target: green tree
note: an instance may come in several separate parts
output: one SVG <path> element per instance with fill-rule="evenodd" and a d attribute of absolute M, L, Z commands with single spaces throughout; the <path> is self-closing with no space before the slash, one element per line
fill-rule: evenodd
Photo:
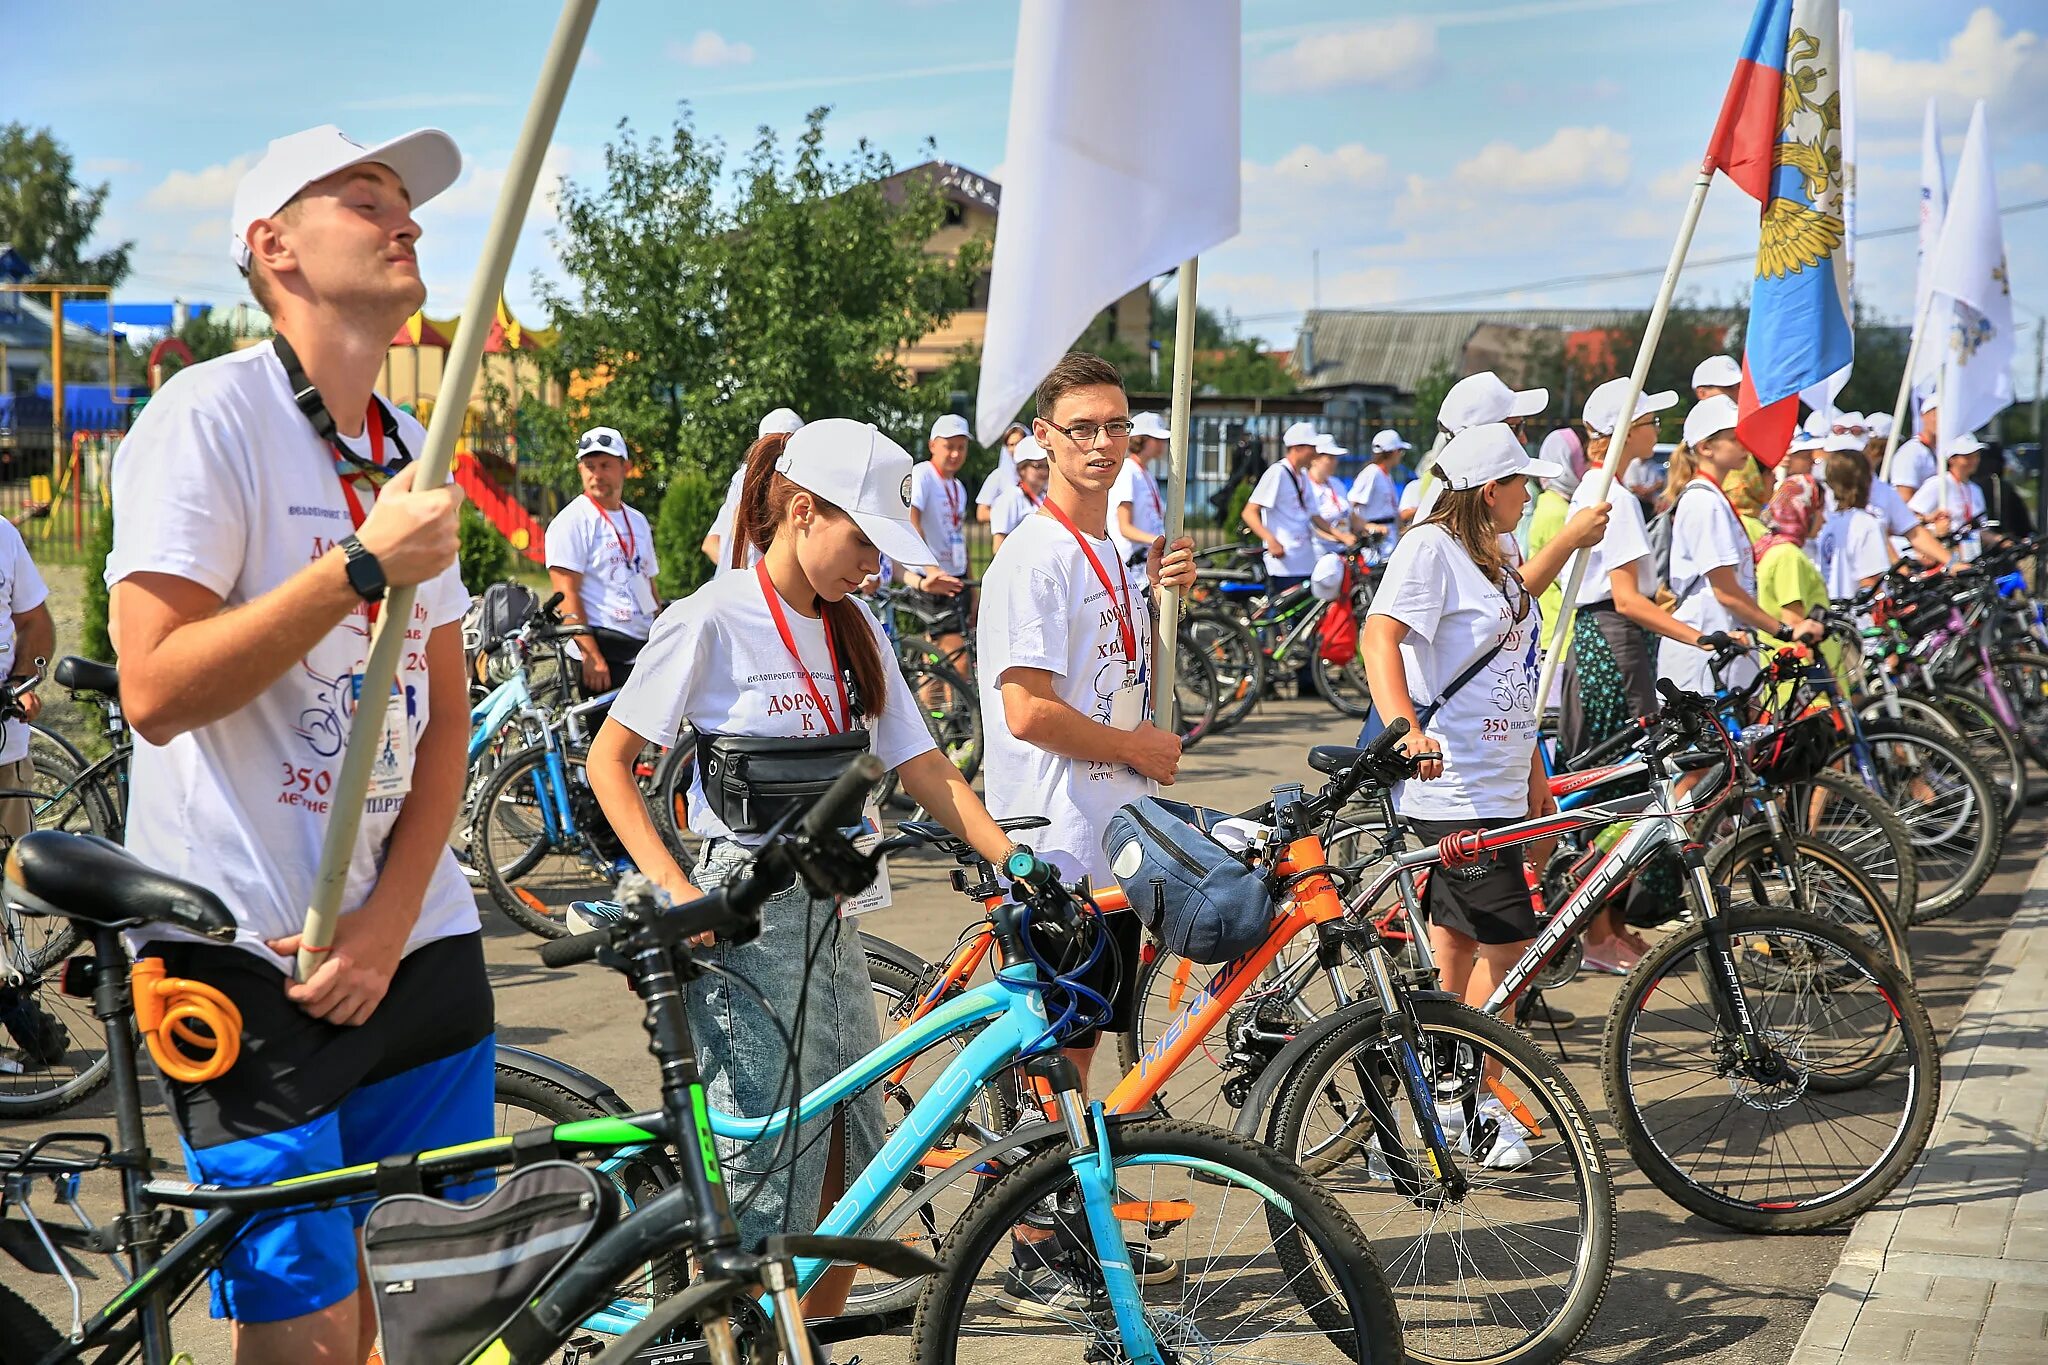
<path fill-rule="evenodd" d="M 687 595 L 712 577 L 715 568 L 702 552 L 702 542 L 715 519 L 723 498 L 724 484 L 696 470 L 676 470 L 661 497 L 654 526 L 655 553 L 660 567 L 656 586 L 663 600 L 673 600 Z M 721 547 L 729 554 L 730 546 Z"/>
<path fill-rule="evenodd" d="M 925 244 L 944 219 L 944 204 L 934 184 L 919 178 L 884 191 L 894 163 L 864 142 L 842 161 L 823 152 L 826 110 L 816 109 L 790 151 L 765 127 L 743 162 L 728 175 L 723 144 L 699 138 L 685 109 L 665 137 L 639 137 L 622 122 L 595 184 L 563 180 L 555 245 L 567 283 L 535 282 L 560 337 L 542 363 L 564 385 L 572 375 L 603 382 L 576 405 L 553 411 L 541 458 L 567 469 L 575 426 L 613 424 L 627 436 L 658 486 L 680 470 L 700 470 L 719 484 L 749 446 L 763 412 L 787 404 L 808 417 L 843 415 L 872 420 L 915 449 L 922 441 L 918 394 L 895 355 L 962 307 L 989 256 L 986 242 L 972 240 L 952 259 L 926 252 Z"/>
<path fill-rule="evenodd" d="M 213 311 L 189 315 L 185 325 L 170 334 L 183 342 L 192 353 L 194 364 L 233 352 L 237 336 L 224 320 L 216 320 Z M 147 385 L 148 381 L 148 356 L 154 348 L 154 343 L 129 348 L 128 355 L 119 359 L 124 382 Z M 166 359 L 165 378 L 176 372 L 183 362 Z"/>
<path fill-rule="evenodd" d="M 29 265 L 37 280 L 118 285 L 128 276 L 132 240 L 92 256 L 85 253 L 110 191 L 107 183 L 86 187 L 75 180 L 73 158 L 46 128 L 34 129 L 16 121 L 0 128 L 0 243 L 10 243 Z"/>

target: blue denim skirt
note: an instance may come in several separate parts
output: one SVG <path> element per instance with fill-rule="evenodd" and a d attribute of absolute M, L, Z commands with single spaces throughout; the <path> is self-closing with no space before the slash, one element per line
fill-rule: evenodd
<path fill-rule="evenodd" d="M 840 920 L 834 900 L 815 897 L 798 881 L 764 903 L 762 933 L 751 943 L 700 950 L 699 961 L 714 968 L 687 985 L 687 1005 L 709 1103 L 729 1113 L 756 1119 L 788 1107 L 881 1045 L 872 987 L 855 922 Z M 728 1194 L 746 1249 L 757 1250 L 769 1234 L 814 1232 L 828 1164 L 834 1119 L 843 1120 L 846 1181 L 850 1185 L 878 1152 L 886 1135 L 879 1089 L 873 1086 L 798 1128 L 747 1144 L 720 1140 Z M 708 840 L 691 880 L 706 891 L 721 885 L 752 861 L 753 851 L 729 839 Z M 728 979 L 728 974 L 751 984 L 752 992 Z M 782 1035 L 795 1044 L 794 1064 Z"/>

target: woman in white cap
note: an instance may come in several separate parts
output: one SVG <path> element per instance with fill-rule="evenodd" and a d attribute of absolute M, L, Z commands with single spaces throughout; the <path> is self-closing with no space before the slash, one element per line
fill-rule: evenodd
<path fill-rule="evenodd" d="M 1829 452 L 1823 469 L 1828 514 L 1812 544 L 1812 555 L 1823 577 L 1828 597 L 1840 603 L 1853 599 L 1861 589 L 1875 584 L 1894 561 L 1883 519 L 1869 502 L 1874 488 L 1881 486 L 1862 454 L 1849 450 Z"/>
<path fill-rule="evenodd" d="M 746 465 L 744 456 L 731 477 L 720 509 L 700 548 L 715 566 L 714 574 L 737 568 L 751 568 L 757 553 L 743 538 L 737 546 L 731 540 L 734 515 L 739 502 Z M 803 419 L 790 407 L 778 407 L 763 416 L 757 426 L 757 439 L 771 435 L 791 435 L 803 426 Z M 731 555 L 722 555 L 728 546 L 732 549 Z"/>
<path fill-rule="evenodd" d="M 1788 629 L 1757 602 L 1753 542 L 1720 484 L 1752 455 L 1736 435 L 1737 409 L 1734 401 L 1720 395 L 1700 402 L 1686 415 L 1683 446 L 1673 460 L 1673 482 L 1678 494 L 1673 513 L 1670 587 L 1678 602 L 1671 615 L 1695 632 L 1695 637 L 1751 631 L 1782 638 L 1818 639 L 1823 631 L 1815 621 Z M 1709 655 L 1689 641 L 1667 637 L 1659 649 L 1658 674 L 1687 690 L 1712 695 L 1717 689 Z M 1732 687 L 1754 675 L 1754 665 L 1740 660 L 1723 680 Z"/>
<path fill-rule="evenodd" d="M 1438 445 L 1473 426 L 1503 423 L 1519 437 L 1525 420 L 1542 412 L 1548 403 L 1548 389 L 1513 390 L 1492 371 L 1479 371 L 1460 380 L 1448 390 L 1437 412 Z M 1422 465 L 1422 477 L 1404 489 L 1397 521 L 1404 526 L 1429 518 L 1441 482 L 1433 476 L 1433 461 L 1426 455 Z M 1417 483 L 1427 483 L 1427 489 L 1417 489 Z M 1412 493 L 1415 501 L 1411 512 L 1409 500 Z"/>
<path fill-rule="evenodd" d="M 764 436 L 750 449 L 736 531 L 762 554 L 752 571 L 724 575 L 662 613 L 632 677 L 591 746 L 588 765 L 591 788 L 638 867 L 679 902 L 720 885 L 749 864 L 766 828 L 783 810 L 746 788 L 745 771 L 758 754 L 787 758 L 792 740 L 811 745 L 820 787 L 860 753 L 873 752 L 920 804 L 999 867 L 1012 846 L 955 768 L 936 748 L 876 619 L 853 596 L 884 553 L 902 563 L 929 563 L 934 556 L 910 525 L 910 456 L 869 424 L 827 418 L 786 437 Z M 764 904 L 762 935 L 749 945 L 706 947 L 701 956 L 719 969 L 688 984 L 688 1006 L 711 1102 L 732 1112 L 760 1116 L 787 1102 L 789 1064 L 779 1034 L 791 1035 L 800 1064 L 794 1092 L 803 1095 L 880 1043 L 859 935 L 839 907 L 795 882 Z M 863 1169 L 884 1140 L 880 1100 L 871 1092 L 839 1107 L 840 1118 L 807 1125 L 796 1141 L 793 1172 L 767 1170 L 781 1146 L 769 1140 L 727 1158 L 726 1171 L 746 1244 L 782 1231 L 809 1231 L 839 1194 L 847 1172 Z M 645 744 L 670 745 L 691 731 L 700 752 L 689 796 L 688 824 L 706 840 L 695 870 L 686 876 L 653 825 L 633 772 Z M 840 1312 L 850 1276 L 834 1272 L 807 1296 L 807 1312 Z M 847 910 L 871 909 L 886 893 L 886 875 Z M 734 987 L 728 976 L 743 977 L 759 994 Z"/>
<path fill-rule="evenodd" d="M 1409 444 L 1394 429 L 1382 429 L 1371 440 L 1371 461 L 1361 472 L 1349 491 L 1348 501 L 1352 528 L 1361 538 L 1384 537 L 1382 550 L 1391 553 L 1400 535 L 1399 496 L 1394 471 Z"/>
<path fill-rule="evenodd" d="M 1560 753 L 1568 760 L 1659 708 L 1653 643 L 1660 637 L 1696 650 L 1700 631 L 1674 618 L 1656 601 L 1657 573 L 1642 501 L 1631 489 L 1628 474 L 1655 449 L 1659 413 L 1674 407 L 1678 396 L 1670 390 L 1638 395 L 1633 413 L 1623 414 L 1629 380 L 1617 378 L 1595 387 L 1584 407 L 1589 468 L 1606 467 L 1612 476 L 1603 501 L 1613 510 L 1605 538 L 1586 552 L 1560 694 Z M 1592 971 L 1625 974 L 1650 945 L 1629 927 L 1629 912 L 1654 923 L 1650 907 L 1680 904 L 1676 864 L 1649 869 L 1609 902 L 1584 931 L 1585 960 Z M 1571 506 L 1575 510 L 1594 505 L 1594 478 L 1588 477 L 1575 492 Z"/>
<path fill-rule="evenodd" d="M 1425 519 L 1404 537 L 1384 571 L 1362 633 L 1362 656 L 1374 702 L 1385 723 L 1406 719 L 1412 729 L 1401 747 L 1424 760 L 1416 777 L 1395 791 L 1396 811 L 1428 842 L 1462 830 L 1491 828 L 1555 809 L 1536 744 L 1537 720 L 1533 708 L 1541 623 L 1535 600 L 1576 550 L 1595 544 L 1606 529 L 1610 509 L 1604 504 L 1576 513 L 1549 545 L 1522 563 L 1511 533 L 1529 500 L 1528 479 L 1554 477 L 1562 467 L 1531 460 L 1512 429 L 1497 423 L 1468 428 L 1443 447 L 1435 470 L 1445 489 Z M 1465 869 L 1441 869 L 1429 879 L 1424 906 L 1445 988 L 1476 1005 L 1486 998 L 1538 929 L 1517 847 Z M 1496 1144 L 1497 1153 L 1526 1147 L 1496 1100 L 1480 1105 L 1515 1141 Z"/>
<path fill-rule="evenodd" d="M 1955 531 L 1957 556 L 1966 563 L 1978 559 L 1981 546 L 1979 527 L 1971 524 L 1980 522 L 1986 512 L 1983 491 L 1974 480 L 1983 447 L 1974 435 L 1966 433 L 1952 441 L 1946 457 L 1946 470 L 1923 483 L 1908 503 L 1910 510 L 1946 533 Z"/>
<path fill-rule="evenodd" d="M 1049 475 L 1048 453 L 1028 435 L 1013 449 L 1017 483 L 1002 493 L 991 510 L 990 525 L 993 535 L 993 550 L 999 551 L 1007 538 L 1023 520 L 1036 512 L 1044 497 Z"/>
<path fill-rule="evenodd" d="M 1339 458 L 1350 453 L 1328 433 L 1321 433 L 1307 467 L 1312 503 L 1319 517 L 1332 529 L 1318 532 L 1318 548 L 1326 552 L 1343 549 L 1351 541 L 1339 539 L 1339 535 L 1347 530 L 1349 521 L 1347 496 L 1348 489 L 1336 473 Z"/>

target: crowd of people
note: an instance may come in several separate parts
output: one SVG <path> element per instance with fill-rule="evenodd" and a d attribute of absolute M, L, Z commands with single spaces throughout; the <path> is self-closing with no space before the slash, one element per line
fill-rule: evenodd
<path fill-rule="evenodd" d="M 460 490 L 412 486 L 422 428 L 372 392 L 389 337 L 422 300 L 413 210 L 452 183 L 461 163 L 446 136 L 429 130 L 366 149 L 327 126 L 274 141 L 237 188 L 231 247 L 277 337 L 180 373 L 144 411 L 114 461 L 115 546 L 106 568 L 123 703 L 136 732 L 129 845 L 146 863 L 217 889 L 240 925 L 232 947 L 152 929 L 140 950 L 228 994 L 247 1022 L 241 1062 L 220 1079 L 168 1085 L 193 1179 L 228 1184 L 274 1181 L 490 1133 L 493 1012 L 475 901 L 446 844 L 464 783 L 467 699 L 459 622 L 469 598 L 455 568 Z M 652 529 L 622 498 L 634 453 L 617 429 L 596 426 L 577 445 L 580 491 L 547 529 L 546 564 L 579 640 L 582 686 L 617 694 L 587 756 L 590 786 L 632 864 L 679 901 L 736 876 L 790 802 L 748 776 L 797 759 L 814 788 L 871 752 L 927 812 L 1000 868 L 1015 846 L 1001 818 L 1044 817 L 1030 844 L 1065 877 L 1110 882 L 1101 836 L 1118 808 L 1177 780 L 1182 742 L 1149 720 L 1158 590 L 1193 586 L 1193 544 L 1166 538 L 1165 423 L 1131 408 L 1117 368 L 1077 352 L 1055 365 L 973 498 L 958 476 L 970 448 L 965 420 L 940 416 L 919 461 L 861 415 L 766 414 L 703 547 L 719 572 L 686 599 L 660 603 Z M 1528 453 L 1550 395 L 1481 372 L 1453 386 L 1436 415 L 1440 448 L 1420 478 L 1403 468 L 1409 443 L 1384 429 L 1348 486 L 1335 473 L 1348 451 L 1308 421 L 1292 425 L 1242 511 L 1275 592 L 1308 578 L 1322 555 L 1366 542 L 1386 557 L 1360 647 L 1380 719 L 1410 722 L 1404 749 L 1423 763 L 1395 803 L 1425 838 L 1517 820 L 1552 807 L 1537 740 L 1537 666 L 1563 615 L 1566 568 L 1581 553 L 1558 721 L 1569 753 L 1654 709 L 1658 679 L 1712 691 L 1705 637 L 1811 639 L 1808 608 L 1872 581 L 1905 545 L 1934 562 L 1972 554 L 1987 505 L 2011 528 L 2010 490 L 1980 487 L 1977 443 L 1940 440 L 1934 407 L 1885 471 L 1883 422 L 1848 412 L 1817 417 L 1774 471 L 1739 440 L 1731 358 L 1703 362 L 1664 478 L 1644 479 L 1678 396 L 1607 381 Z M 781 1037 L 796 1028 L 801 1094 L 879 1043 L 865 964 L 847 908 L 792 881 L 766 903 L 758 940 L 699 947 L 721 970 L 690 981 L 688 1005 L 712 1102 L 735 1113 L 764 1113 L 789 1081 Z M 215 1313 L 235 1319 L 238 1360 L 365 1359 L 377 1325 L 359 1280 L 354 1214 L 329 1208 L 272 1219 L 231 1248 L 216 1283 Z M 374 623 L 393 588 L 418 589 L 385 725 L 334 940 L 303 982 L 291 970 Z M 1536 931 L 1519 848 L 1431 879 L 1425 909 L 1447 989 L 1481 1000 Z M 980 796 L 937 749 L 865 593 L 886 580 L 931 614 L 942 649 L 973 643 L 987 748 Z M 795 1179 L 763 1181 L 741 1218 L 746 1237 L 809 1229 L 882 1143 L 883 1115 L 873 1095 L 852 1098 L 795 1143 Z M 655 828 L 634 775 L 644 747 L 697 744 L 687 817 L 703 848 L 687 869 Z M 1108 1016 L 1066 1044 L 1078 1061 L 1131 1020 L 1140 928 L 1122 914 L 1084 983 L 1110 1003 Z M 50 651 L 40 583 L 17 552 L 7 573 L 15 659 Z M 1009 1288 L 1021 1311 L 1052 1311 L 1062 1291 L 1057 1266 L 1020 1226 Z M 1629 904 L 1616 904 L 1586 945 L 1594 969 L 1623 973 L 1645 949 Z M 972 587 L 965 524 L 987 521 L 998 548 Z M 836 1312 L 848 1282 L 833 1274 L 811 1291 L 807 1311 Z M 1134 1245 L 1140 1278 L 1175 1273 Z M 888 903 L 886 873 L 857 908 Z"/>

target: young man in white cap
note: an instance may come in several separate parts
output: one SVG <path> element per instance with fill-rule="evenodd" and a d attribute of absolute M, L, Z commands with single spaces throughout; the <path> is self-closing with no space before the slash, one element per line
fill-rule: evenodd
<path fill-rule="evenodd" d="M 630 468 L 630 455 L 622 434 L 612 427 L 593 427 L 578 442 L 578 468 L 582 495 L 566 504 L 547 528 L 545 544 L 551 586 L 562 595 L 561 614 L 565 624 L 584 624 L 592 634 L 574 637 L 581 656 L 581 682 L 590 697 L 624 685 L 659 609 L 654 587 L 657 566 L 651 529 L 645 515 L 623 503 L 623 485 Z"/>
<path fill-rule="evenodd" d="M 1164 497 L 1151 467 L 1155 459 L 1166 454 L 1169 431 L 1156 412 L 1142 412 L 1134 416 L 1127 457 L 1110 492 L 1110 535 L 1126 565 L 1142 570 L 1151 546 L 1162 538 L 1165 528 Z"/>
<path fill-rule="evenodd" d="M 1289 426 L 1283 436 L 1284 457 L 1266 469 L 1244 509 L 1243 522 L 1258 537 L 1265 549 L 1265 567 L 1275 595 L 1305 580 L 1313 569 L 1318 552 L 1314 532 L 1321 530 L 1348 541 L 1349 535 L 1317 514 L 1305 470 L 1321 433 L 1309 422 L 1297 422 Z"/>
<path fill-rule="evenodd" d="M 271 1181 L 485 1137 L 493 1131 L 493 1014 L 474 899 L 446 842 L 465 780 L 468 705 L 460 622 L 469 600 L 455 567 L 460 489 L 412 487 L 422 427 L 372 394 L 392 334 L 424 300 L 413 211 L 456 180 L 461 157 L 445 133 L 426 129 L 368 148 L 326 125 L 274 141 L 237 186 L 230 225 L 232 258 L 275 326 L 275 339 L 183 370 L 144 408 L 113 462 L 115 541 L 105 569 L 124 708 L 136 732 L 127 846 L 146 865 L 217 891 L 238 922 L 233 945 L 201 942 L 152 923 L 135 930 L 140 952 L 228 994 L 243 1016 L 241 1060 L 214 1082 L 166 1082 L 193 1180 L 232 1186 Z M 214 1313 L 235 1320 L 237 1362 L 363 1361 L 378 1331 L 367 1285 L 358 1286 L 357 1209 L 311 1209 L 258 1221 L 228 1248 L 214 1283 Z M 383 728 L 332 943 L 306 982 L 292 976 L 352 714 L 367 704 Z M 372 625 L 396 587 L 417 587 L 395 685 L 387 696 L 360 696 Z"/>
<path fill-rule="evenodd" d="M 926 609 L 942 613 L 942 622 L 932 628 L 934 641 L 942 652 L 952 657 L 965 649 L 964 635 L 972 620 L 972 594 L 963 583 L 969 567 L 965 538 L 966 490 L 957 476 L 969 449 L 969 429 L 965 417 L 946 413 L 935 420 L 928 439 L 929 459 L 914 465 L 911 495 L 911 519 L 920 536 L 938 558 L 934 565 L 902 566 L 906 581 Z"/>
<path fill-rule="evenodd" d="M 1742 374 L 1740 365 L 1731 355 L 1719 354 L 1708 357 L 1696 366 L 1691 379 L 1697 401 L 1719 395 L 1738 401 Z"/>
<path fill-rule="evenodd" d="M 1889 480 L 1903 498 L 1910 500 L 1921 486 L 1935 478 L 1939 465 L 1935 452 L 1939 445 L 1940 427 L 1937 405 L 1931 400 L 1923 406 L 1919 430 L 1915 437 L 1901 444 L 1894 454 Z"/>
<path fill-rule="evenodd" d="M 1673 514 L 1670 587 L 1678 602 L 1670 614 L 1700 635 L 1742 632 L 1760 633 L 1783 639 L 1818 640 L 1823 630 L 1817 621 L 1787 629 L 1755 599 L 1755 559 L 1749 535 L 1721 486 L 1723 480 L 1752 457 L 1734 433 L 1738 414 L 1735 401 L 1718 394 L 1700 402 L 1686 415 L 1683 437 L 1695 460 L 1695 472 L 1679 493 Z M 1659 647 L 1658 675 L 1690 691 L 1712 695 L 1717 689 L 1709 655 L 1691 642 L 1666 637 Z M 1754 676 L 1755 666 L 1744 659 L 1733 666 L 1723 681 L 1734 687 Z"/>
<path fill-rule="evenodd" d="M 1975 561 L 1981 554 L 1980 529 L 1969 525 L 1982 519 L 1985 509 L 1983 491 L 1974 480 L 1984 448 L 1973 434 L 1966 433 L 1951 442 L 1944 472 L 1923 484 L 1908 503 L 1910 510 L 1945 534 L 1950 529 L 1961 530 L 1955 544 L 1955 556 L 1965 562 Z"/>
<path fill-rule="evenodd" d="M 993 521 L 993 510 L 1005 492 L 1016 487 L 1019 479 L 1016 463 L 1016 452 L 1020 442 L 1029 434 L 1025 426 L 1013 422 L 1002 435 L 997 450 L 997 464 L 983 481 L 976 495 L 976 519 L 984 524 Z"/>
<path fill-rule="evenodd" d="M 1006 539 L 1028 517 L 1034 514 L 1043 500 L 1049 477 L 1047 452 L 1027 435 L 1013 449 L 1018 484 L 1002 493 L 991 511 L 990 523 L 994 550 L 999 552 Z"/>
<path fill-rule="evenodd" d="M 1400 531 L 1399 505 L 1400 493 L 1395 484 L 1394 469 L 1410 446 L 1395 430 L 1388 428 L 1375 433 L 1371 445 L 1372 460 L 1361 472 L 1349 491 L 1348 500 L 1352 529 L 1363 537 L 1384 536 L 1382 552 L 1390 552 L 1397 542 Z"/>
<path fill-rule="evenodd" d="M 701 546 L 702 552 L 716 565 L 714 574 L 727 572 L 736 567 L 751 567 L 759 558 L 759 551 L 750 545 L 745 548 L 743 565 L 735 566 L 726 548 L 741 495 L 746 463 L 743 457 L 729 480 L 723 503 Z M 757 440 L 773 434 L 792 435 L 804 425 L 803 419 L 790 407 L 778 407 L 766 414 L 757 425 Z"/>
<path fill-rule="evenodd" d="M 1473 426 L 1500 423 L 1519 433 L 1525 420 L 1542 412 L 1548 405 L 1548 389 L 1512 390 L 1492 371 L 1480 371 L 1459 381 L 1448 390 L 1439 409 L 1437 424 L 1446 437 L 1453 436 Z"/>

